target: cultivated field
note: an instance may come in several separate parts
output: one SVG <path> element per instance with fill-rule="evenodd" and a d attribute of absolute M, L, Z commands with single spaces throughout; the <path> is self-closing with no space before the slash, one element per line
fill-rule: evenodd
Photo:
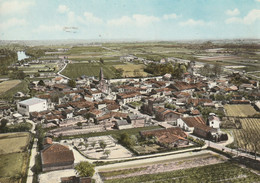
<path fill-rule="evenodd" d="M 225 105 L 224 107 L 226 111 L 226 115 L 228 116 L 237 117 L 245 117 L 253 115 L 257 113 L 257 112 L 252 105 L 248 104 L 241 104 L 239 105 Z"/>
<path fill-rule="evenodd" d="M 128 171 L 120 172 L 111 172 L 111 174 L 107 174 L 111 179 L 103 181 L 106 183 L 130 183 L 137 182 L 142 183 L 140 182 L 152 183 L 150 182 L 156 183 L 181 182 L 185 183 L 192 182 L 242 182 L 240 183 L 249 182 L 259 182 L 260 178 L 259 176 L 244 168 L 242 168 L 234 164 L 227 162 L 224 163 L 212 164 L 204 166 L 197 167 L 191 168 L 185 166 L 185 163 L 183 163 L 183 169 L 172 171 L 161 171 L 161 173 L 154 173 L 153 168 L 152 166 L 150 169 L 153 173 L 146 172 L 146 174 L 134 176 L 123 177 L 122 175 L 117 175 L 124 173 L 124 175 L 139 174 L 137 173 L 142 172 L 145 170 L 138 168 L 140 169 L 133 169 Z M 159 168 L 164 169 L 164 165 Z M 115 177 L 121 177 L 122 178 L 112 178 Z M 196 161 L 195 163 L 201 163 Z"/>
<path fill-rule="evenodd" d="M 27 165 L 29 157 L 27 150 L 30 138 L 30 134 L 28 133 L 10 133 L 6 134 L 1 134 L 0 137 L 0 182 L 2 183 L 19 182 L 26 177 L 27 169 Z"/>
<path fill-rule="evenodd" d="M 254 132 L 258 132 L 255 134 L 258 134 L 258 139 L 260 139 L 260 118 L 246 118 L 244 119 L 240 119 L 240 121 L 242 125 L 242 129 L 233 130 L 233 131 L 238 147 L 245 149 L 245 144 L 248 144 L 246 150 L 249 151 L 253 152 L 253 148 L 254 149 L 252 145 L 253 145 L 252 142 L 248 141 L 250 142 L 247 141 L 247 137 L 245 133 L 245 129 L 247 132 L 248 130 Z M 258 153 L 260 153 L 260 149 L 259 148 Z"/>
<path fill-rule="evenodd" d="M 68 64 L 64 71 L 63 70 L 62 74 L 71 78 L 76 78 L 83 75 L 89 76 L 93 76 L 98 77 L 99 75 L 100 68 L 102 67 L 105 78 L 114 78 L 115 76 L 115 68 L 118 69 L 120 68 L 124 70 L 123 75 L 123 77 L 138 77 L 147 76 L 147 73 L 143 71 L 144 67 L 146 67 L 142 64 L 123 63 L 118 61 L 105 61 L 103 65 L 99 62 L 93 63 L 84 62 L 80 63 L 74 63 Z"/>
<path fill-rule="evenodd" d="M 7 81 L 3 81 L 5 82 L 0 83 L 0 94 L 4 93 L 14 87 L 20 83 L 22 82 L 19 80 L 9 80 Z"/>
<path fill-rule="evenodd" d="M 71 78 L 76 78 L 83 75 L 89 76 L 93 76 L 98 77 L 100 70 L 101 66 L 103 69 L 103 71 L 105 78 L 112 78 L 114 77 L 114 73 L 112 69 L 111 68 L 112 65 L 109 63 L 102 64 L 100 63 L 74 63 L 72 64 L 68 64 L 67 66 L 62 73 L 62 74 Z"/>

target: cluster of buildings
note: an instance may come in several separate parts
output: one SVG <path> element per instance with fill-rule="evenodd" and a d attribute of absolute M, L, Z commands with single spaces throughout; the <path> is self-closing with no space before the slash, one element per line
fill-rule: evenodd
<path fill-rule="evenodd" d="M 250 83 L 236 86 L 230 82 L 228 77 L 215 79 L 207 78 L 195 73 L 194 71 L 185 73 L 182 80 L 172 80 L 168 73 L 165 76 L 152 78 L 105 80 L 102 68 L 100 70 L 99 79 L 83 76 L 76 79 L 76 86 L 73 88 L 68 85 L 68 80 L 61 77 L 58 77 L 42 85 L 35 83 L 30 84 L 31 90 L 35 90 L 35 93 L 41 93 L 32 98 L 17 103 L 17 109 L 20 114 L 29 116 L 30 119 L 37 123 L 42 123 L 44 128 L 55 128 L 48 134 L 53 136 L 82 134 L 86 133 L 118 129 L 123 129 L 141 127 L 152 125 L 159 125 L 164 122 L 175 127 L 179 127 L 185 131 L 191 132 L 205 138 L 220 139 L 220 131 L 219 131 L 221 120 L 212 112 L 207 119 L 203 119 L 199 106 L 200 107 L 224 112 L 223 101 L 216 101 L 211 96 L 216 94 L 223 95 L 236 92 L 230 103 L 246 103 L 251 102 L 244 99 L 243 96 L 238 94 L 239 91 L 249 91 L 256 97 L 260 97 L 254 91 L 258 89 L 258 82 L 254 81 L 250 81 Z"/>

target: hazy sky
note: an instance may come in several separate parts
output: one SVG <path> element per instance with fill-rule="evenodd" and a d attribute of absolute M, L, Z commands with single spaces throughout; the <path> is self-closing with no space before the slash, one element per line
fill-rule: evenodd
<path fill-rule="evenodd" d="M 93 39 L 97 40 L 110 39 L 162 40 L 202 39 L 260 38 L 260 0 L 0 0 L 0 40 L 11 40 L 62 39 Z"/>

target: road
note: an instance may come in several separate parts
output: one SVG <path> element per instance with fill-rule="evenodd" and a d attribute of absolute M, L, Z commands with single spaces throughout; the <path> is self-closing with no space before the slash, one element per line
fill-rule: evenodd
<path fill-rule="evenodd" d="M 35 162 L 35 158 L 38 153 L 37 152 L 37 140 L 35 137 L 33 145 L 31 152 L 30 161 L 28 171 L 27 179 L 27 183 L 32 183 L 33 181 L 33 176 L 34 172 L 32 170 L 33 166 L 34 168 Z"/>
<path fill-rule="evenodd" d="M 228 143 L 216 143 L 211 141 L 205 140 L 206 145 L 207 147 L 211 147 L 219 150 L 222 151 L 230 153 L 236 156 L 242 156 L 247 157 L 253 159 L 254 159 L 256 158 L 252 155 L 248 153 L 243 152 L 233 149 L 227 147 L 225 146 L 229 144 L 233 142 L 228 141 Z M 260 161 L 260 157 L 258 156 L 257 155 L 256 160 Z M 194 138 L 199 138 L 195 136 L 194 136 L 190 134 L 188 134 Z M 232 137 L 231 137 L 228 133 L 228 137 L 230 138 L 234 138 Z M 203 138 L 202 140 L 204 140 Z"/>
<path fill-rule="evenodd" d="M 67 63 L 64 62 L 64 64 L 65 64 L 61 70 L 57 72 L 58 75 L 66 79 L 69 79 L 70 81 L 70 78 L 61 74 L 62 71 L 66 68 L 67 64 Z"/>

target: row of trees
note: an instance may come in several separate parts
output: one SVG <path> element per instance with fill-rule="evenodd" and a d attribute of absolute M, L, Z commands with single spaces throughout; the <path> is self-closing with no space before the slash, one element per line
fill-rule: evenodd
<path fill-rule="evenodd" d="M 183 74 L 187 71 L 187 68 L 188 66 L 184 64 L 177 63 L 173 66 L 174 65 L 170 63 L 162 64 L 151 63 L 147 65 L 147 66 L 144 70 L 144 71 L 156 76 L 160 76 L 168 73 L 173 74 L 171 75 L 175 78 L 182 78 Z"/>
<path fill-rule="evenodd" d="M 0 75 L 7 75 L 8 73 L 8 66 L 9 66 L 17 61 L 17 55 L 16 51 L 15 51 L 8 49 L 0 49 Z"/>
<path fill-rule="evenodd" d="M 208 77 L 215 77 L 219 76 L 222 72 L 222 69 L 220 64 L 216 63 L 212 66 L 210 64 L 206 64 L 201 68 L 200 69 L 200 74 L 201 74 Z"/>

